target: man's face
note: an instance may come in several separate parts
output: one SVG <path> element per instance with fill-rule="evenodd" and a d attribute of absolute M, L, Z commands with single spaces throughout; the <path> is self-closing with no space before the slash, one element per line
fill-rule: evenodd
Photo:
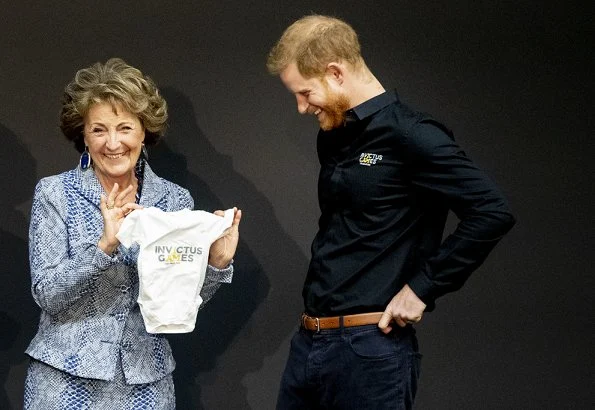
<path fill-rule="evenodd" d="M 295 95 L 297 103 L 297 109 L 300 114 L 311 114 L 316 116 L 319 122 L 321 129 L 327 131 L 342 126 L 345 119 L 345 113 L 350 107 L 349 101 L 340 86 L 333 81 L 328 79 L 326 75 L 322 78 L 314 77 L 306 79 L 300 73 L 295 63 L 291 63 L 280 73 L 280 77 L 285 86 Z"/>

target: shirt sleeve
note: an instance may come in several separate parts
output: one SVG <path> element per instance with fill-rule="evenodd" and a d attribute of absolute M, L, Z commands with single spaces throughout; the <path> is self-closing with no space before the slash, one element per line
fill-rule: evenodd
<path fill-rule="evenodd" d="M 432 120 L 425 120 L 413 127 L 408 137 L 408 146 L 411 162 L 411 181 L 415 190 L 447 206 L 460 220 L 454 232 L 441 243 L 436 252 L 422 261 L 421 270 L 414 275 L 408 284 L 420 299 L 431 307 L 436 298 L 460 288 L 475 269 L 480 266 L 497 243 L 514 226 L 515 220 L 502 193 L 483 171 L 479 170 L 455 142 L 451 132 L 441 124 Z"/>
<path fill-rule="evenodd" d="M 33 298 L 40 307 L 51 314 L 56 314 L 71 306 L 88 292 L 93 283 L 98 279 L 103 271 L 118 261 L 118 256 L 111 256 L 106 254 L 93 242 L 82 242 L 73 250 L 69 250 L 69 240 L 65 205 L 67 201 L 62 194 L 63 190 L 54 183 L 47 183 L 43 180 L 38 183 L 35 190 L 32 207 L 29 234 L 29 254 L 32 282 L 31 286 Z"/>

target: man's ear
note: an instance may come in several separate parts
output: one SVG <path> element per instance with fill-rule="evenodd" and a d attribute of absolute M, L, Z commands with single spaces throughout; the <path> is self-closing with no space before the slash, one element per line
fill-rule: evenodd
<path fill-rule="evenodd" d="M 338 85 L 342 85 L 345 78 L 345 67 L 341 63 L 335 62 L 329 62 L 326 67 L 325 74 L 329 81 L 335 81 Z"/>

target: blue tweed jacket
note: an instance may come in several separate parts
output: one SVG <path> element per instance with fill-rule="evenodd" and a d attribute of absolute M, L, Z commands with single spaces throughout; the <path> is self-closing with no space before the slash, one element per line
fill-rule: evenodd
<path fill-rule="evenodd" d="M 99 208 L 99 199 L 103 189 L 91 169 L 84 171 L 78 168 L 61 174 L 44 178 L 37 184 L 33 200 L 29 238 L 29 247 L 33 297 L 41 309 L 40 328 L 25 353 L 36 359 L 76 376 L 112 381 L 120 362 L 128 383 L 135 384 L 153 382 L 171 373 L 176 367 L 168 341 L 164 336 L 147 334 L 137 302 L 138 292 L 138 277 L 137 268 L 138 244 L 128 249 L 120 246 L 115 256 L 109 256 L 97 247 L 103 228 L 103 221 Z M 193 209 L 193 200 L 187 190 L 158 176 L 146 165 L 140 204 L 146 207 L 154 206 L 166 211 L 176 211 L 185 208 Z M 222 282 L 231 283 L 233 267 L 219 270 L 209 266 L 201 294 L 203 305 L 211 298 Z"/>

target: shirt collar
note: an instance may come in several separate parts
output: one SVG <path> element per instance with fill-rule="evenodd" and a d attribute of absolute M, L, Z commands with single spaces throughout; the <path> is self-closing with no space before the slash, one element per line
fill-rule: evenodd
<path fill-rule="evenodd" d="M 366 101 L 347 111 L 345 119 L 346 124 L 354 123 L 354 122 L 362 120 L 374 114 L 389 105 L 399 100 L 395 91 L 386 91 Z"/>

